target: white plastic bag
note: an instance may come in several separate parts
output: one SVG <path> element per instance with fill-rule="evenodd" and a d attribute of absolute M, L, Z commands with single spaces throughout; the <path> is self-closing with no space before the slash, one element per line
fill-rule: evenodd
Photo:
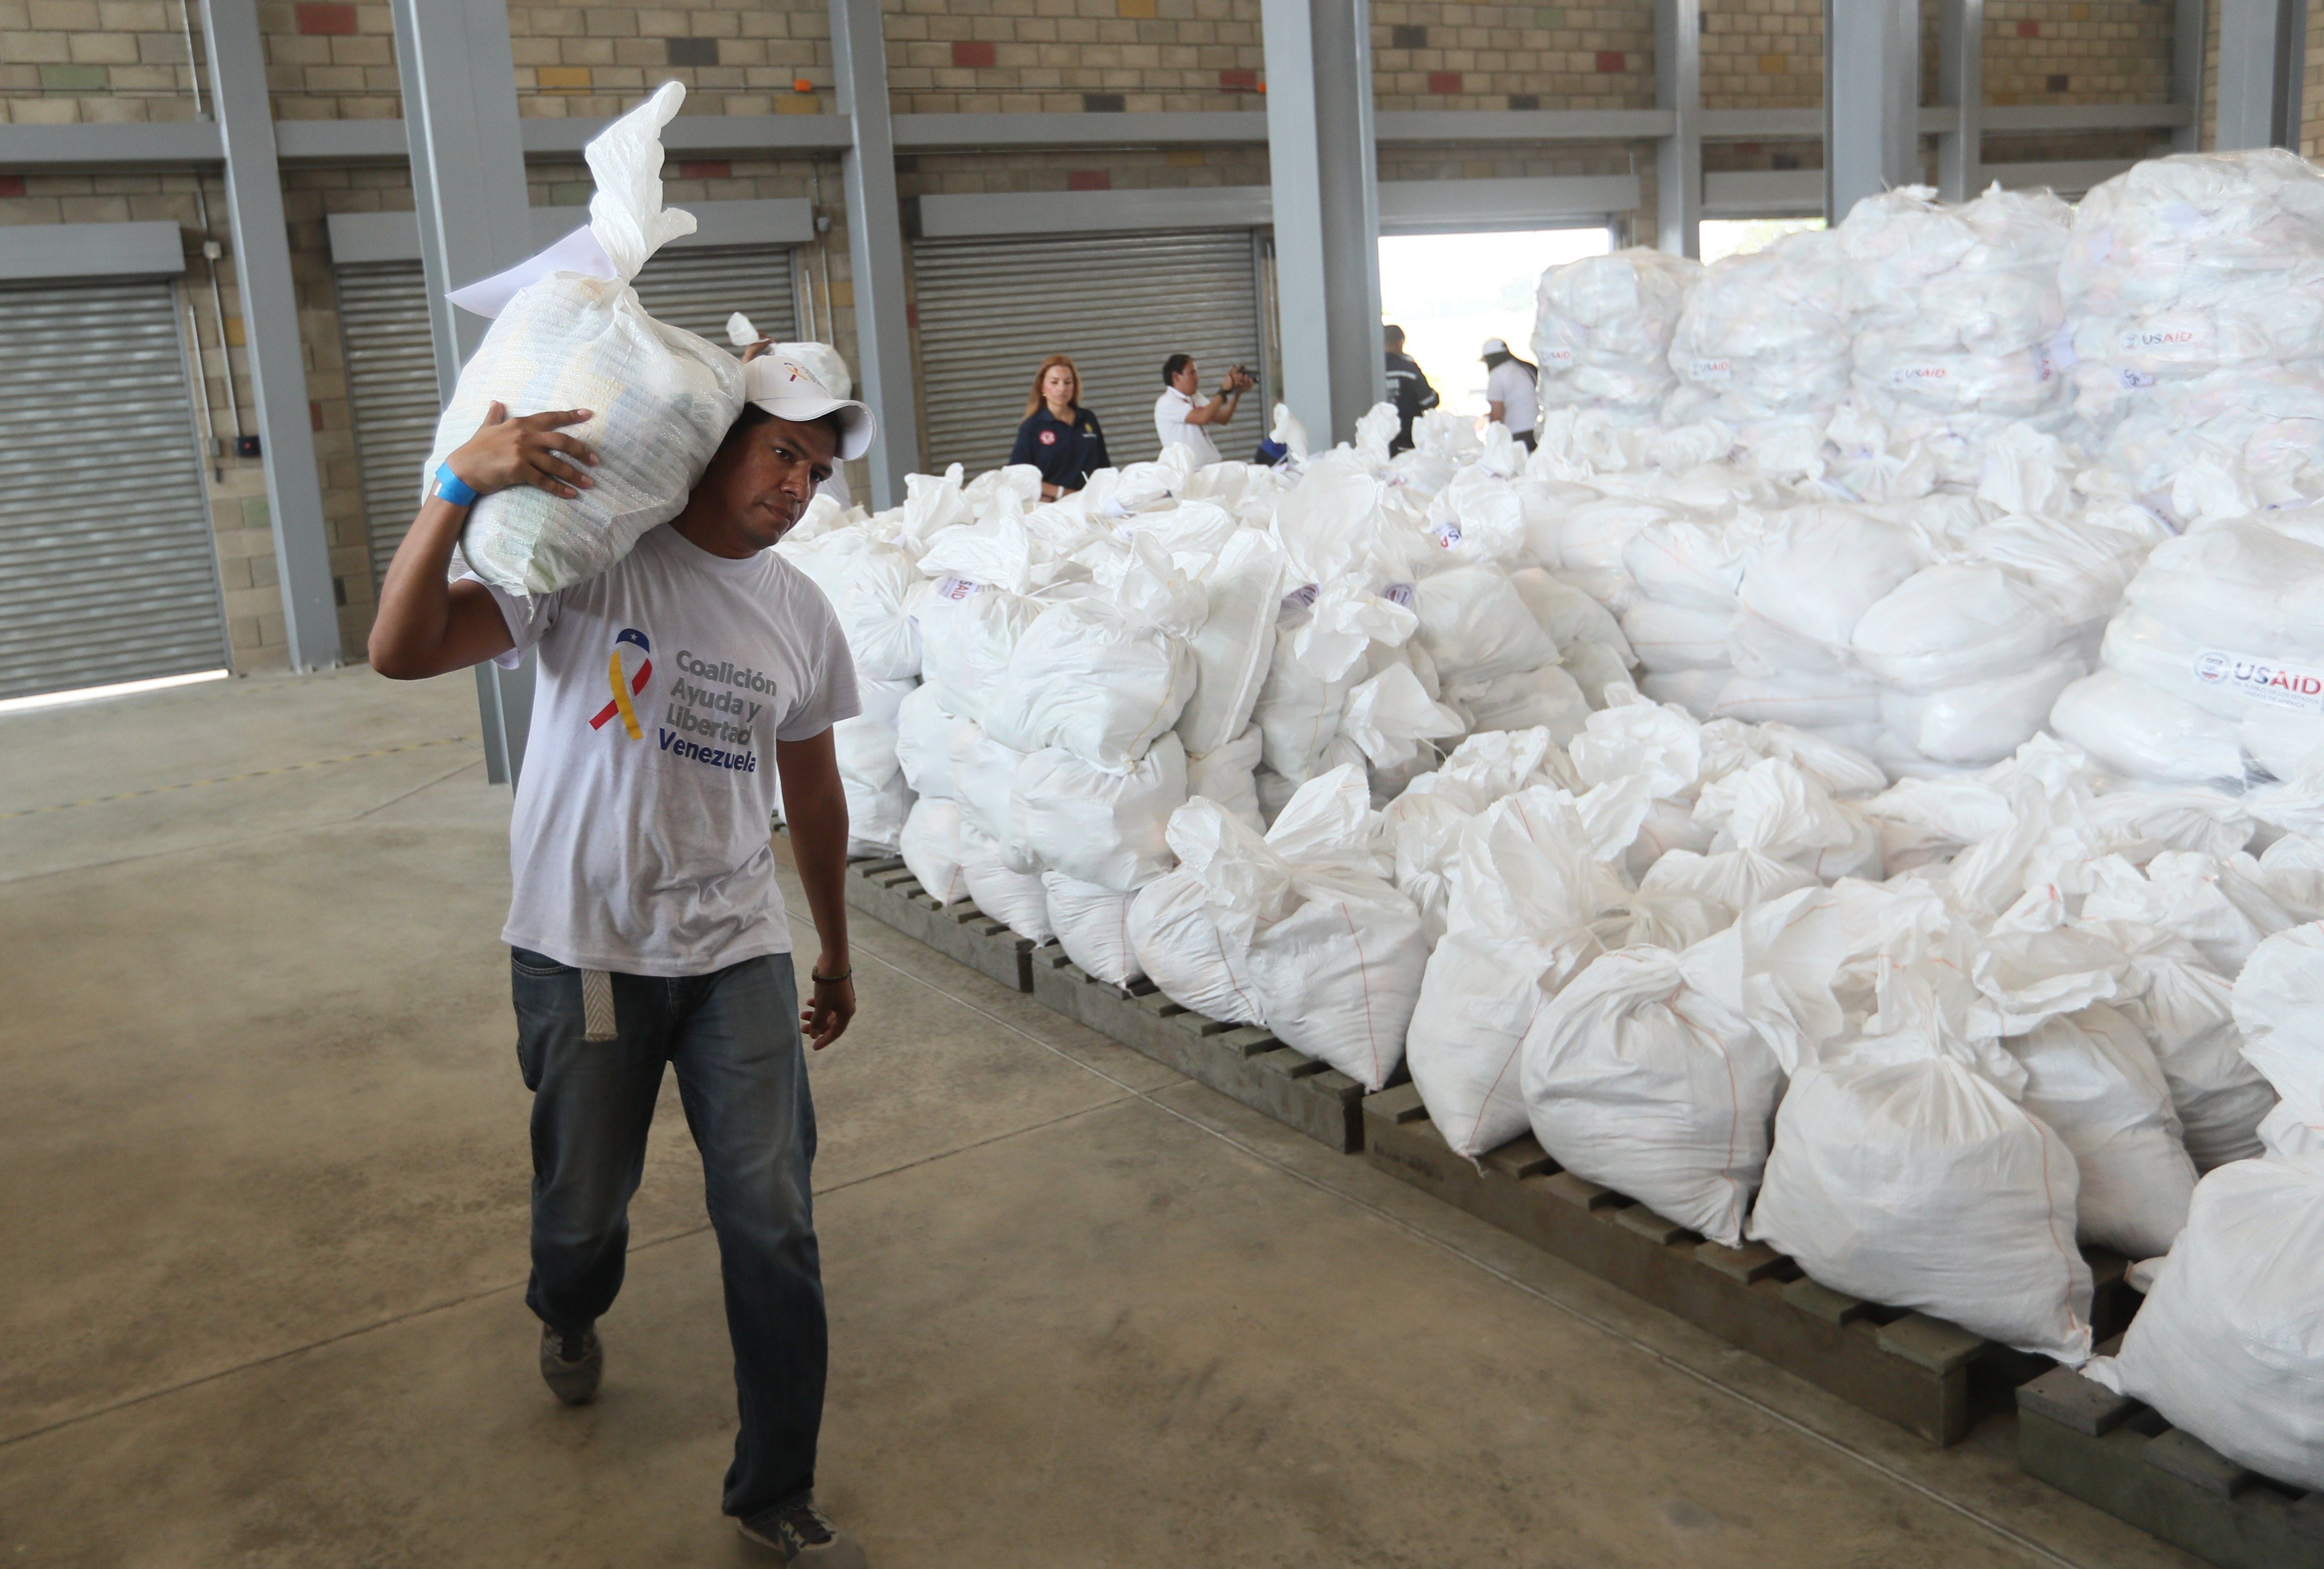
<path fill-rule="evenodd" d="M 1082 881 L 1055 870 L 1042 873 L 1050 924 L 1060 946 L 1074 964 L 1095 979 L 1123 987 L 1143 977 L 1130 935 L 1130 910 L 1136 896 L 1097 884 Z"/>
<path fill-rule="evenodd" d="M 1188 797 L 1204 796 L 1219 802 L 1257 833 L 1264 835 L 1266 825 L 1260 810 L 1255 776 L 1263 748 L 1262 737 L 1255 725 L 1222 747 L 1203 757 L 1186 757 L 1186 789 Z"/>
<path fill-rule="evenodd" d="M 1280 603 L 1283 564 L 1281 547 L 1265 531 L 1246 529 L 1231 536 L 1204 576 L 1205 616 L 1192 642 L 1195 673 L 1193 691 L 1177 720 L 1177 730 L 1190 757 L 1204 757 L 1233 743 L 1248 726 L 1272 656 Z"/>
<path fill-rule="evenodd" d="M 1680 955 L 1662 948 L 1632 946 L 1595 960 L 1550 1002 L 1526 1034 L 1523 1056 L 1523 1090 L 1535 1137 L 1568 1170 L 1644 1203 L 1655 1213 L 1729 1247 L 1741 1246 L 1745 1219 L 1768 1150 L 1772 1120 L 1785 1078 L 1775 1057 L 1742 1019 L 1686 983 Z"/>
<path fill-rule="evenodd" d="M 1429 955 L 1406 1040 L 1409 1070 L 1432 1120 L 1449 1146 L 1474 1158 L 1523 1133 L 1527 1126 L 1520 1052 L 1527 1030 L 1552 996 L 1601 950 L 1586 925 L 1596 908 L 1584 825 L 1570 802 L 1548 801 L 1508 806 L 1472 819 L 1440 808 L 1457 828 L 1458 854 L 1449 873 L 1444 934 Z M 1406 814 L 1416 825 L 1425 819 L 1417 810 Z"/>
<path fill-rule="evenodd" d="M 1058 747 L 1026 754 L 1015 771 L 1010 805 L 1010 845 L 1019 854 L 1078 881 L 1129 893 L 1165 874 L 1176 865 L 1165 836 L 1169 817 L 1188 798 L 1185 752 L 1175 734 L 1165 734 L 1130 770 L 1116 773 L 1099 769 Z"/>
<path fill-rule="evenodd" d="M 961 816 L 957 804 L 948 799 L 924 797 L 915 802 L 899 834 L 899 852 L 921 888 L 942 906 L 970 897 L 963 871 L 964 849 Z"/>
<path fill-rule="evenodd" d="M 2153 1405 L 2171 1422 L 2233 1460 L 2291 1487 L 2324 1490 L 2324 1154 L 2237 1162 L 2210 1173 L 2197 1189 L 2186 1228 L 2161 1267 L 2116 1357 L 2098 1360 L 2085 1371 L 2095 1381 Z"/>
<path fill-rule="evenodd" d="M 1898 1006 L 1894 1033 L 1864 1037 L 1811 1058 L 1795 1071 L 1777 1116 L 1775 1141 L 1748 1233 L 1793 1257 L 1821 1285 L 1889 1306 L 1917 1308 L 1981 1335 L 2078 1367 L 2090 1356 L 2092 1277 L 2075 1242 L 2078 1168 L 2059 1136 L 1965 1059 L 1970 1049 L 1925 1007 Z M 1910 989 L 1909 973 L 1895 981 L 1899 995 Z"/>
<path fill-rule="evenodd" d="M 961 876 L 967 891 L 979 910 L 1035 943 L 1047 943 L 1055 936 L 1047 913 L 1047 895 L 1039 876 L 1013 870 L 1003 854 L 1001 845 L 982 836 L 964 820 L 961 838 L 963 849 Z"/>
<path fill-rule="evenodd" d="M 2111 1248 L 2135 1260 L 2167 1252 L 2185 1223 L 2198 1177 L 2183 1146 L 2162 1069 L 2145 1036 L 2125 1015 L 2100 1002 L 2050 1020 L 2008 1044 L 2029 1075 L 2022 1105 L 2053 1129 L 2073 1152 L 2079 1174 L 2078 1234 L 2085 1241 Z"/>
<path fill-rule="evenodd" d="M 1195 873 L 1182 869 L 1144 886 L 1134 898 L 1129 910 L 1129 938 L 1139 966 L 1172 1001 L 1204 1017 L 1238 1024 L 1264 1025 L 1265 1019 L 1240 945 L 1229 945 L 1209 904 L 1205 886 Z"/>

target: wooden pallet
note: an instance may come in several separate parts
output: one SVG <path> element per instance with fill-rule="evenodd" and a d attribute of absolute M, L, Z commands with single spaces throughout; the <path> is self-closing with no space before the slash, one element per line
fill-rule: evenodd
<path fill-rule="evenodd" d="M 1053 947 L 1031 955 L 1032 990 L 1037 997 L 1058 1011 L 1337 1150 L 1350 1154 L 1362 1148 L 1362 1086 L 1351 1078 L 1287 1047 L 1263 1029 L 1210 1020 L 1173 1002 L 1143 979 L 1126 990 L 1092 977 Z"/>
<path fill-rule="evenodd" d="M 1479 1167 L 1451 1149 L 1426 1115 L 1416 1088 L 1406 1084 L 1370 1096 L 1364 1104 L 1366 1154 L 1372 1164 L 1938 1445 L 1964 1438 L 1978 1413 L 2007 1407 L 2008 1390 L 2052 1365 L 2048 1359 L 2017 1352 L 1927 1315 L 1876 1305 L 1827 1288 L 1808 1278 L 1793 1260 L 1757 1242 L 1737 1251 L 1712 1243 L 1618 1193 L 1564 1172 L 1529 1134 L 1487 1154 Z M 2109 1318 L 2128 1311 L 2123 1260 L 2102 1252 L 2092 1257 L 2103 1315 Z"/>
<path fill-rule="evenodd" d="M 2016 1390 L 2018 1462 L 2024 1472 L 2222 1569 L 2324 1569 L 2324 1495 L 2274 1482 L 2227 1459 L 2135 1399 L 2116 1394 L 2071 1371 L 2059 1367 Z"/>
<path fill-rule="evenodd" d="M 1035 945 L 964 900 L 942 906 L 923 890 L 899 857 L 850 861 L 844 886 L 847 904 L 917 939 L 938 952 L 1019 992 L 1032 992 Z"/>

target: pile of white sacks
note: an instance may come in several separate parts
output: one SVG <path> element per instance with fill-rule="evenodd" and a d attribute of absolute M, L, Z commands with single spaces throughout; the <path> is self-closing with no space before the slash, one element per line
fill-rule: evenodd
<path fill-rule="evenodd" d="M 1988 766 L 2052 725 L 2114 772 L 2152 782 L 2244 784 L 2287 777 L 2315 741 L 2292 722 L 2242 734 L 2255 703 L 2324 718 L 2323 639 L 2308 631 L 2324 531 L 2288 511 L 2324 490 L 2324 176 L 2295 157 L 2273 152 L 2165 159 L 2140 165 L 2070 208 L 2047 194 L 2001 191 L 1949 208 L 1921 189 L 1893 190 L 1858 204 L 1843 224 L 1702 269 L 1636 250 L 1550 270 L 1541 283 L 1538 322 L 1546 475 L 1572 488 L 1553 569 L 1614 610 L 1640 662 L 1640 689 L 1701 716 L 1784 722 L 1873 754 L 1892 775 L 1933 775 Z M 2149 552 L 2170 541 L 2131 597 L 2137 614 L 2107 628 Z"/>
<path fill-rule="evenodd" d="M 1526 473 L 1527 454 L 1497 427 L 1484 439 L 1451 414 L 1424 420 L 1416 448 L 1390 460 L 1393 410 L 1368 414 L 1356 442 L 1311 457 L 1291 423 L 1278 428 L 1300 456 L 1280 471 L 1230 463 L 1194 469 L 1179 455 L 1099 475 L 1080 494 L 1043 504 L 1030 467 L 910 478 L 907 504 L 872 517 L 818 503 L 779 549 L 825 588 L 855 652 L 865 711 L 835 735 L 857 854 L 898 853 L 939 900 L 964 899 L 1037 942 L 1056 938 L 1089 974 L 1122 985 L 1170 961 L 1169 923 L 1196 919 L 1231 933 L 1230 963 L 1217 976 L 1176 983 L 1207 1012 L 1257 1022 L 1378 1087 L 1400 1059 L 1410 999 L 1427 954 L 1417 910 L 1372 857 L 1373 811 L 1470 734 L 1536 728 L 1561 743 L 1578 734 L 1595 706 L 1631 696 L 1631 653 L 1611 614 L 1542 565 L 1555 529 L 1561 487 Z M 1348 1045 L 1342 1005 L 1366 1010 L 1364 977 L 1407 974 L 1402 1005 L 1371 1011 L 1363 1045 Z"/>
<path fill-rule="evenodd" d="M 964 899 L 1117 985 L 1144 979 L 1209 1018 L 1254 1024 L 1375 1089 L 1406 1065 L 1440 1131 L 1472 1157 L 1530 1131 L 1560 1163 L 1720 1242 L 1765 1240 L 1826 1284 L 2080 1365 L 2092 1352 L 2085 1242 L 2144 1259 L 2157 1295 L 2110 1376 L 2230 1455 L 2313 1486 L 2324 1412 L 2289 1372 L 2324 1371 L 2324 486 L 2262 440 L 2204 437 L 2209 488 L 2173 494 L 2124 466 L 2137 405 L 2100 431 L 2087 411 L 2090 285 L 2069 282 L 2085 220 L 2048 198 L 1992 194 L 1955 210 L 1905 190 L 1864 203 L 1840 229 L 1710 268 L 1635 252 L 1554 269 L 1542 281 L 1540 450 L 1435 413 L 1393 460 L 1385 407 L 1345 446 L 1314 454 L 1287 420 L 1284 466 L 1137 465 L 1045 505 L 1029 469 L 914 477 L 906 506 L 870 517 L 819 504 L 781 548 L 833 597 L 864 677 L 866 713 L 838 738 L 859 852 L 899 850 L 928 892 Z M 2262 211 L 2279 250 L 2324 258 L 2324 227 L 2292 223 L 2318 177 L 2260 159 L 2191 159 L 2218 215 Z M 2096 208 L 2116 228 L 2182 218 L 2116 192 Z"/>

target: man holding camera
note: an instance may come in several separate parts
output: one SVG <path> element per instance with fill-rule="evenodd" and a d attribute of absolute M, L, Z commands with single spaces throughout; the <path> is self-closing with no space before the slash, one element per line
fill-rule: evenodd
<path fill-rule="evenodd" d="M 1198 397 L 1199 375 L 1193 356 L 1183 353 L 1171 355 L 1162 369 L 1166 390 L 1156 404 L 1156 428 L 1164 450 L 1179 444 L 1194 450 L 1199 466 L 1222 461 L 1205 428 L 1226 425 L 1231 420 L 1242 393 L 1256 387 L 1256 378 L 1240 365 L 1234 367 L 1222 383 L 1218 398 L 1205 400 Z"/>

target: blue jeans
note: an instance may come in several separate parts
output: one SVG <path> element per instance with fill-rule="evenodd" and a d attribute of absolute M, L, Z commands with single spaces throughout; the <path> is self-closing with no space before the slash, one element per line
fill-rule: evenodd
<path fill-rule="evenodd" d="M 708 1214 L 718 1241 L 740 1413 L 740 1430 L 724 1491 L 724 1512 L 749 1519 L 811 1490 L 826 1373 L 828 1335 L 809 1186 L 816 1135 L 789 955 L 761 956 L 706 975 L 675 979 L 613 975 L 617 1039 L 586 1041 L 580 972 L 531 951 L 512 950 L 520 1069 L 534 1100 L 530 1308 L 552 1329 L 578 1334 L 608 1311 L 623 1280 L 628 1204 L 637 1187 L 665 1064 L 674 1065 L 687 1124 L 703 1159 Z"/>

